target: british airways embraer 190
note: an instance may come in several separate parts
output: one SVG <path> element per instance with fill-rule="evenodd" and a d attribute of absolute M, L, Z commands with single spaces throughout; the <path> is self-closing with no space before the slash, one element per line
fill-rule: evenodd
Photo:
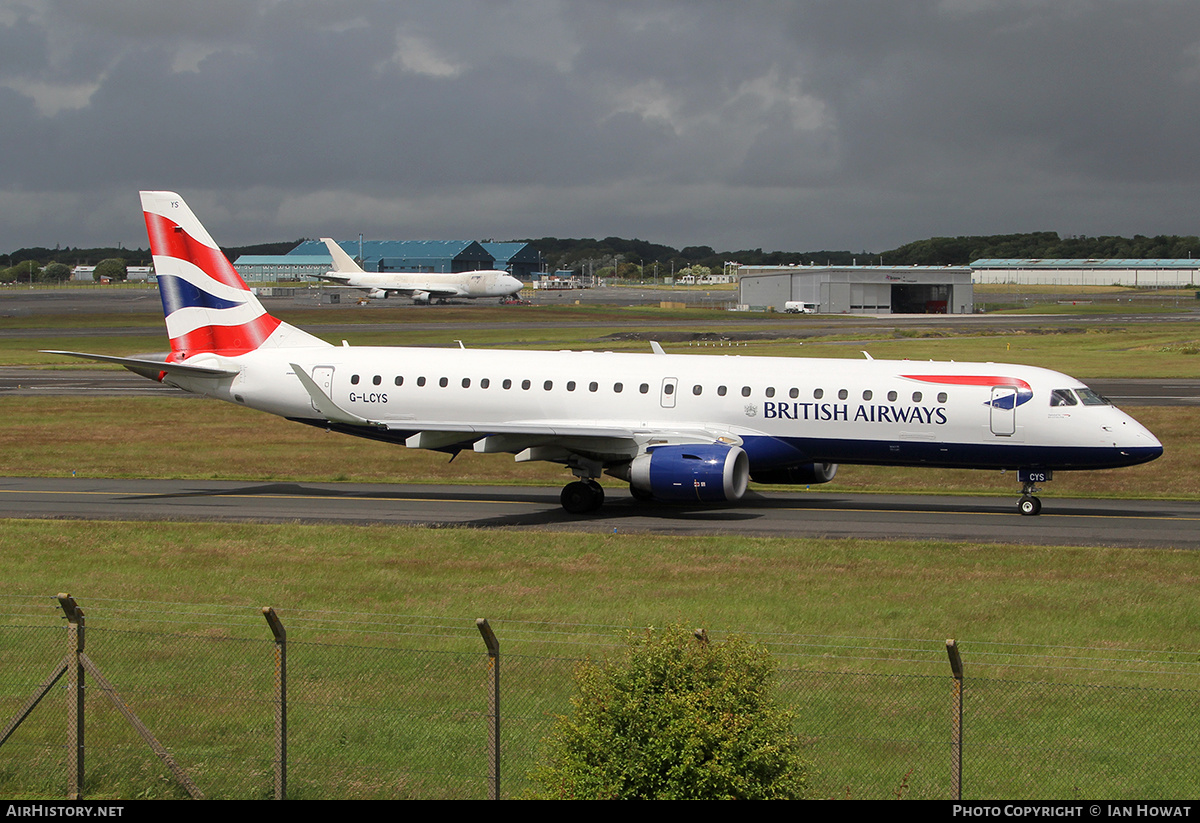
<path fill-rule="evenodd" d="M 512 453 L 518 462 L 541 460 L 564 464 L 576 478 L 562 489 L 561 504 L 571 514 L 597 510 L 605 497 L 597 478 L 605 474 L 627 481 L 635 498 L 713 504 L 740 500 L 750 481 L 767 484 L 812 484 L 833 480 L 838 463 L 1016 470 L 1023 488 L 1018 511 L 1029 516 L 1041 511 L 1035 488 L 1058 470 L 1104 469 L 1145 463 L 1162 455 L 1162 445 L 1149 431 L 1074 378 L 1042 368 L 995 364 L 665 354 L 656 343 L 652 353 L 559 352 L 333 346 L 268 314 L 179 195 L 171 192 L 140 193 L 172 351 L 160 359 L 119 357 L 71 352 L 55 352 L 115 364 L 165 384 L 347 434 L 444 452 Z"/>

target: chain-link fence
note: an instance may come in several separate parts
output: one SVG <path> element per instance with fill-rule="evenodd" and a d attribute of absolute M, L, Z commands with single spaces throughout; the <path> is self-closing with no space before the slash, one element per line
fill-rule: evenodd
<path fill-rule="evenodd" d="M 69 599 L 5 598 L 0 633 L 0 790 L 8 797 L 311 798 L 456 798 L 521 797 L 532 789 L 529 775 L 558 716 L 569 713 L 574 668 L 580 660 L 622 653 L 629 628 L 501 621 L 492 625 L 500 652 L 490 657 L 485 634 L 474 620 L 280 610 L 274 632 L 257 609 L 101 600 L 71 616 Z M 1195 798 L 1200 792 L 1191 755 L 1197 745 L 1197 654 L 1019 647 L 960 642 L 965 673 L 956 678 L 945 641 L 763 636 L 738 631 L 767 645 L 779 663 L 776 695 L 796 716 L 795 732 L 807 743 L 815 795 L 833 798 L 954 798 L 960 789 L 963 799 Z M 489 736 L 498 715 L 491 701 L 498 694 L 499 743 Z"/>

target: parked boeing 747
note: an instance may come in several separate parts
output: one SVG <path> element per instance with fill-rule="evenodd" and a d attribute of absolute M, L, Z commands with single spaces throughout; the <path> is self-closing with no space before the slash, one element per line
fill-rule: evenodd
<path fill-rule="evenodd" d="M 606 474 L 626 482 L 636 498 L 718 505 L 740 500 L 750 481 L 766 484 L 811 484 L 831 481 L 839 463 L 1014 470 L 1023 486 L 1018 510 L 1029 516 L 1041 511 L 1035 487 L 1058 471 L 1115 468 L 1159 458 L 1163 448 L 1153 434 L 1074 378 L 1042 368 L 997 364 L 665 354 L 656 343 L 652 353 L 559 352 L 333 346 L 268 314 L 179 195 L 169 192 L 140 193 L 172 351 L 158 359 L 55 352 L 115 364 L 165 384 L 347 434 L 441 452 L 512 453 L 518 462 L 541 460 L 564 464 L 576 478 L 561 491 L 562 506 L 574 514 L 599 509 L 605 495 L 597 479 Z"/>
<path fill-rule="evenodd" d="M 322 275 L 310 275 L 351 288 L 363 290 L 372 298 L 386 298 L 390 294 L 404 294 L 417 303 L 428 303 L 449 298 L 505 298 L 519 293 L 523 286 L 520 280 L 504 271 L 485 270 L 456 273 L 411 273 L 393 272 L 367 273 L 332 238 L 321 238 L 327 247 L 333 260 L 334 269 Z"/>

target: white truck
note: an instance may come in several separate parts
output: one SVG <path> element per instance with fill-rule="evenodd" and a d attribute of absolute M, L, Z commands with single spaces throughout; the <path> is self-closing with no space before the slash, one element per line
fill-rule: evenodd
<path fill-rule="evenodd" d="M 818 308 L 817 304 L 799 301 L 785 301 L 784 308 L 785 313 L 802 314 L 815 314 Z"/>

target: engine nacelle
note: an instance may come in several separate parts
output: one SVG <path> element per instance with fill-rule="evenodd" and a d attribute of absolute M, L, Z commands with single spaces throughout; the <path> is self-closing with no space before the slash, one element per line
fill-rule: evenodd
<path fill-rule="evenodd" d="M 374 299 L 386 299 L 388 296 L 388 292 L 383 289 L 375 289 L 368 292 L 368 297 Z"/>
<path fill-rule="evenodd" d="M 752 474 L 751 478 L 755 483 L 770 484 L 807 485 L 827 483 L 833 480 L 837 472 L 838 464 L 832 463 L 812 463 L 800 465 L 756 471 Z"/>
<path fill-rule="evenodd" d="M 713 443 L 707 444 L 658 446 L 634 459 L 629 468 L 629 483 L 634 490 L 650 494 L 657 500 L 687 502 L 712 502 L 735 501 L 741 498 L 747 487 L 749 476 L 749 460 L 744 450 L 739 447 Z"/>
<path fill-rule="evenodd" d="M 415 303 L 422 304 L 426 304 L 430 303 L 431 296 L 429 292 L 421 290 L 414 290 L 412 293 L 412 299 Z"/>

